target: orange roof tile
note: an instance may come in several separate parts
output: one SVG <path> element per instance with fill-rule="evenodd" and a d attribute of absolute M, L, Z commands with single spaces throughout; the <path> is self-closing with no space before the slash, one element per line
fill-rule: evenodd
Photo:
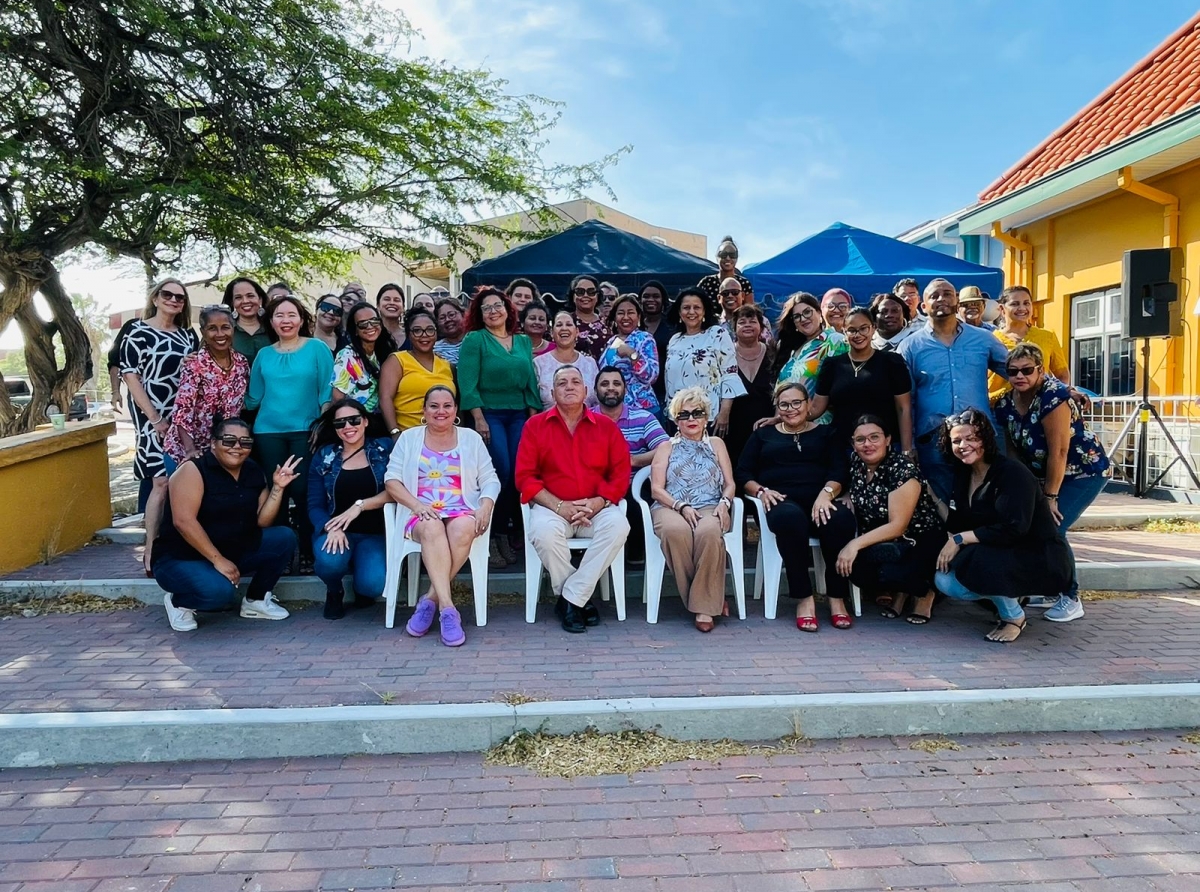
<path fill-rule="evenodd" d="M 980 201 L 989 201 L 1010 193 L 1163 120 L 1200 104 L 1200 16 L 1199 12 L 1098 97 L 1086 106 L 980 193 Z"/>

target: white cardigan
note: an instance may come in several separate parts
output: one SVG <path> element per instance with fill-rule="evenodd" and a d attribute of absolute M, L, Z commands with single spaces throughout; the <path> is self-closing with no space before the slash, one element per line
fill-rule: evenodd
<path fill-rule="evenodd" d="M 461 462 L 463 498 L 467 506 L 477 510 L 483 498 L 491 498 L 494 504 L 500 493 L 501 485 L 483 440 L 474 430 L 457 428 L 459 454 Z M 417 492 L 419 461 L 424 444 L 426 427 L 422 425 L 405 430 L 399 437 L 392 451 L 384 481 L 396 480 L 402 483 L 415 498 Z M 402 504 L 397 504 L 397 528 L 402 531 L 413 513 Z"/>

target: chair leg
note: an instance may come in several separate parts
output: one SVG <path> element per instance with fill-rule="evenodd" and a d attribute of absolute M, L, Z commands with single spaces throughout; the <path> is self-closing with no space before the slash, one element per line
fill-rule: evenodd
<path fill-rule="evenodd" d="M 727 545 L 726 549 L 733 578 L 734 590 L 739 619 L 746 620 L 745 582 L 744 577 L 744 557 L 740 540 L 731 545 Z"/>
<path fill-rule="evenodd" d="M 753 587 L 753 599 L 758 600 L 762 598 L 763 594 L 764 575 L 763 554 L 764 550 L 761 538 L 756 553 L 755 577 Z"/>
<path fill-rule="evenodd" d="M 812 545 L 813 558 L 814 590 L 818 594 L 826 594 L 825 575 L 825 562 L 819 545 Z"/>
<path fill-rule="evenodd" d="M 420 551 L 414 551 L 409 554 L 407 562 L 408 572 L 408 604 L 410 608 L 415 607 L 417 602 L 417 595 L 421 564 L 420 563 Z"/>
<path fill-rule="evenodd" d="M 488 555 L 485 550 L 480 556 L 472 555 L 469 560 L 474 597 L 476 625 L 480 627 L 487 625 L 487 615 Z"/>
<path fill-rule="evenodd" d="M 527 541 L 525 549 L 526 561 L 526 623 L 532 623 L 536 622 L 536 614 L 542 571 L 542 565 L 531 543 Z"/>
<path fill-rule="evenodd" d="M 777 609 L 782 572 L 783 568 L 782 558 L 777 552 L 772 555 L 764 556 L 764 611 L 766 619 L 776 619 Z"/>
<path fill-rule="evenodd" d="M 861 591 L 859 587 L 853 584 L 850 586 L 854 612 L 855 617 L 861 617 L 862 613 L 862 606 Z"/>
<path fill-rule="evenodd" d="M 613 579 L 613 586 L 616 602 L 618 621 L 624 622 L 626 618 L 626 589 L 624 547 L 618 553 L 610 567 Z"/>
<path fill-rule="evenodd" d="M 665 570 L 665 560 L 660 549 L 656 555 L 648 549 L 644 570 L 644 579 L 645 583 L 643 589 L 645 594 L 647 623 L 657 624 Z"/>

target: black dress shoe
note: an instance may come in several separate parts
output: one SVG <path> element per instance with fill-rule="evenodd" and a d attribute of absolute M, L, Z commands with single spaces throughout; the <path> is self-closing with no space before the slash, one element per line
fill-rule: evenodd
<path fill-rule="evenodd" d="M 564 618 L 569 602 L 561 595 L 557 597 L 554 609 L 556 617 L 561 620 Z"/>
<path fill-rule="evenodd" d="M 335 590 L 327 590 L 325 603 L 323 611 L 323 617 L 328 620 L 339 620 L 345 616 L 345 611 L 343 602 L 344 594 L 343 590 L 339 588 Z"/>
<path fill-rule="evenodd" d="M 582 612 L 585 624 L 590 627 L 600 625 L 600 615 L 598 607 L 590 600 L 589 603 L 582 608 Z"/>
<path fill-rule="evenodd" d="M 584 609 L 568 602 L 562 617 L 562 626 L 564 630 L 570 633 L 581 633 L 586 632 L 586 626 Z"/>

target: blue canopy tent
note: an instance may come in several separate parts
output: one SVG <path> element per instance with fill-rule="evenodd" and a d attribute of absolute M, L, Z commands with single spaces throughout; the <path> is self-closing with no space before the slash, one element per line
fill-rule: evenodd
<path fill-rule="evenodd" d="M 586 273 L 614 283 L 622 292 L 637 291 L 648 280 L 659 279 L 672 295 L 682 288 L 693 286 L 704 276 L 717 270 L 715 263 L 615 228 L 598 220 L 589 220 L 542 240 L 514 248 L 498 256 L 476 264 L 462 274 L 462 287 L 469 292 L 479 285 L 493 285 L 503 288 L 515 277 L 525 277 L 534 281 L 542 292 L 550 292 L 560 299 L 565 298 L 571 278 Z"/>
<path fill-rule="evenodd" d="M 1001 270 L 976 264 L 838 222 L 767 260 L 748 265 L 742 272 L 753 284 L 758 303 L 770 302 L 772 311 L 779 308 L 788 294 L 805 290 L 819 297 L 830 288 L 840 287 L 848 291 L 859 305 L 865 305 L 874 293 L 890 291 L 899 279 L 914 277 L 922 289 L 933 278 L 944 277 L 960 289 L 967 285 L 975 285 L 995 298 L 1003 288 L 1003 274 Z M 763 301 L 767 294 L 773 295 L 771 301 Z"/>

